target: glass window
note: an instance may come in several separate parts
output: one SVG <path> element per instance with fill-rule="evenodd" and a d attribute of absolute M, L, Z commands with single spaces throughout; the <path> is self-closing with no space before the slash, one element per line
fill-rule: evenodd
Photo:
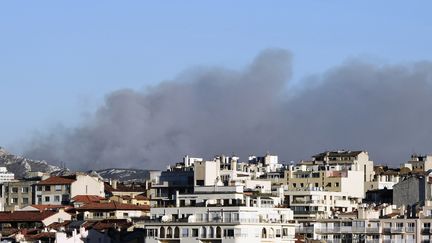
<path fill-rule="evenodd" d="M 60 185 L 55 185 L 55 191 L 62 191 L 62 186 Z"/>
<path fill-rule="evenodd" d="M 188 233 L 189 233 L 188 228 L 183 228 L 182 231 L 182 237 L 188 237 L 189 236 Z"/>
<path fill-rule="evenodd" d="M 50 197 L 49 196 L 45 196 L 45 202 L 49 202 L 50 201 Z"/>
<path fill-rule="evenodd" d="M 22 187 L 22 192 L 24 193 L 28 193 L 29 191 L 29 187 Z"/>
<path fill-rule="evenodd" d="M 192 228 L 192 237 L 198 237 L 198 231 L 199 233 L 198 229 L 194 228 L 193 230 Z"/>
<path fill-rule="evenodd" d="M 18 193 L 18 187 L 12 187 L 11 190 L 12 193 Z"/>
<path fill-rule="evenodd" d="M 27 198 L 22 198 L 22 203 L 25 204 L 29 204 L 29 199 Z"/>
<path fill-rule="evenodd" d="M 60 200 L 60 196 L 56 195 L 55 197 L 54 195 L 54 200 L 55 202 L 59 202 Z"/>
<path fill-rule="evenodd" d="M 50 191 L 51 189 L 51 187 L 49 186 L 45 186 L 44 189 L 44 191 Z"/>

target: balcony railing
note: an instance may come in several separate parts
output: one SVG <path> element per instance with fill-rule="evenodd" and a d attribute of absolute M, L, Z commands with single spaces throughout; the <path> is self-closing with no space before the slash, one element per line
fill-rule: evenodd
<path fill-rule="evenodd" d="M 391 233 L 404 233 L 405 231 L 404 227 L 397 227 L 395 228 L 391 228 Z"/>
<path fill-rule="evenodd" d="M 415 228 L 413 227 L 406 227 L 405 230 L 405 232 L 410 233 L 414 233 L 415 232 Z"/>
<path fill-rule="evenodd" d="M 310 226 L 311 227 L 296 227 L 295 232 L 298 233 L 313 233 L 314 231 L 314 227 Z"/>
<path fill-rule="evenodd" d="M 366 228 L 366 232 L 369 233 L 379 233 L 380 231 L 380 230 L 378 226 L 374 228 Z"/>

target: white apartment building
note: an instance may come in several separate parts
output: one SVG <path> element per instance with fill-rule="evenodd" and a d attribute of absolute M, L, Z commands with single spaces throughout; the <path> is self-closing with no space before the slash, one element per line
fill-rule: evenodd
<path fill-rule="evenodd" d="M 229 157 L 224 155 L 215 157 L 214 160 L 208 161 L 195 159 L 192 163 L 190 162 L 191 158 L 187 158 L 188 163 L 184 162 L 184 164 L 193 164 L 194 168 L 195 185 L 202 186 L 208 186 L 217 183 L 221 185 L 227 185 L 232 181 L 240 181 L 244 182 L 247 180 L 255 179 L 267 173 L 280 171 L 283 167 L 278 161 L 278 156 L 268 154 L 262 157 L 250 156 L 248 162 L 240 162 L 237 156 Z"/>
<path fill-rule="evenodd" d="M 137 227 L 143 227 L 146 231 L 146 242 L 150 243 L 169 242 L 249 242 L 294 242 L 295 234 L 292 209 L 284 208 L 277 208 L 273 199 L 266 197 L 247 195 L 243 190 L 243 186 L 214 186 L 195 186 L 193 194 L 176 194 L 176 204 L 172 207 L 154 207 L 150 209 L 150 220 L 136 222 Z"/>
<path fill-rule="evenodd" d="M 166 208 L 151 208 L 151 215 L 152 219 L 144 223 L 143 226 L 147 233 L 145 241 L 149 243 L 172 242 L 243 242 L 248 243 L 257 242 L 295 242 L 295 224 L 291 223 L 292 215 L 292 210 L 285 208 L 274 208 L 240 207 L 234 206 L 232 207 L 200 207 Z"/>
<path fill-rule="evenodd" d="M 39 182 L 36 186 L 36 204 L 50 204 L 55 205 L 68 204 L 70 201 L 70 199 L 78 195 L 94 195 L 102 197 L 105 197 L 104 187 L 104 183 L 101 178 L 82 173 L 77 173 L 70 176 L 53 176 Z"/>
<path fill-rule="evenodd" d="M 14 180 L 14 173 L 8 172 L 8 171 L 6 167 L 0 167 L 0 184 L 5 182 L 9 182 Z"/>
<path fill-rule="evenodd" d="M 403 166 L 415 171 L 427 171 L 431 169 L 432 169 L 432 155 L 422 155 L 412 154 L 410 160 Z"/>
<path fill-rule="evenodd" d="M 361 204 L 361 198 L 352 198 L 349 194 L 342 192 L 323 191 L 318 188 L 312 188 L 303 190 L 289 191 L 285 191 L 286 201 L 289 206 L 294 212 L 294 218 L 299 219 L 324 219 L 336 216 L 340 213 L 351 212 L 357 209 L 360 202 Z"/>
<path fill-rule="evenodd" d="M 368 190 L 381 190 L 386 188 L 388 189 L 392 189 L 395 184 L 399 183 L 400 179 L 400 174 L 394 171 L 385 171 L 381 173 L 379 173 L 375 172 L 374 178 L 373 180 L 369 182 L 365 182 L 365 188 Z"/>

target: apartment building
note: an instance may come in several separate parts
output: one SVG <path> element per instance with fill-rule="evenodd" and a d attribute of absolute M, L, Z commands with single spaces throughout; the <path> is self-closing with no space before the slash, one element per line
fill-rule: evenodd
<path fill-rule="evenodd" d="M 431 169 L 432 169 L 432 155 L 424 155 L 412 154 L 411 157 L 404 166 L 407 167 L 413 171 L 427 171 Z"/>
<path fill-rule="evenodd" d="M 109 202 L 89 203 L 82 206 L 76 209 L 77 213 L 77 218 L 81 220 L 92 220 L 115 219 L 125 219 L 138 218 L 143 217 L 148 215 L 149 210 L 149 206 L 145 205 L 139 205 L 123 204 L 118 202 L 112 201 L 114 202 Z"/>
<path fill-rule="evenodd" d="M 403 176 L 399 183 L 395 184 L 393 187 L 393 204 L 400 206 L 416 207 L 424 205 L 425 201 L 431 199 L 432 193 L 432 173 L 424 172 L 425 173 L 414 174 L 410 174 Z"/>
<path fill-rule="evenodd" d="M 364 190 L 363 171 L 355 171 L 340 165 L 326 166 L 309 166 L 301 165 L 299 166 L 290 166 L 289 170 L 285 171 L 285 175 L 287 188 L 288 191 L 303 190 L 311 188 L 319 188 L 323 191 L 340 192 L 348 194 L 351 197 L 363 198 L 365 194 Z M 357 185 L 354 187 L 351 185 Z"/>
<path fill-rule="evenodd" d="M 374 171 L 374 167 L 373 162 L 369 158 L 368 152 L 364 151 L 350 151 L 340 150 L 338 151 L 328 151 L 314 155 L 313 160 L 309 162 L 305 161 L 304 164 L 328 165 L 332 166 L 333 165 L 341 165 L 356 171 L 363 171 L 363 181 L 368 182 L 373 180 Z"/>
<path fill-rule="evenodd" d="M 0 183 L 8 182 L 14 180 L 15 175 L 13 174 L 15 173 L 8 172 L 7 168 L 5 167 L 0 167 Z"/>
<path fill-rule="evenodd" d="M 105 196 L 104 189 L 104 184 L 101 178 L 82 173 L 78 173 L 68 176 L 53 176 L 39 182 L 36 186 L 36 204 L 51 204 L 56 205 L 65 204 L 69 204 L 71 199 L 72 198 L 78 195 L 94 195 L 103 197 Z"/>
<path fill-rule="evenodd" d="M 285 191 L 286 204 L 294 211 L 294 219 L 324 219 L 336 216 L 340 213 L 351 212 L 357 209 L 358 206 L 361 202 L 361 198 L 352 198 L 349 194 L 341 192 L 323 191 L 319 188 L 291 191 Z"/>
<path fill-rule="evenodd" d="M 20 180 L 16 180 L 3 183 L 3 195 L 5 203 L 4 204 L 4 211 L 12 211 L 21 208 L 25 207 L 34 203 L 35 201 L 35 187 L 34 185 L 40 181 L 40 178 L 27 178 Z"/>
<path fill-rule="evenodd" d="M 175 207 L 159 207 L 151 208 L 150 213 L 150 220 L 137 221 L 137 226 L 145 229 L 146 233 L 146 237 L 145 241 L 150 243 L 157 242 L 246 242 L 294 242 L 295 228 L 293 221 L 293 214 L 291 210 L 287 208 L 264 207 L 262 201 L 252 204 L 253 200 L 244 194 L 241 187 L 210 187 L 196 187 L 194 191 L 199 193 L 188 195 L 181 195 L 177 194 L 177 198 Z"/>

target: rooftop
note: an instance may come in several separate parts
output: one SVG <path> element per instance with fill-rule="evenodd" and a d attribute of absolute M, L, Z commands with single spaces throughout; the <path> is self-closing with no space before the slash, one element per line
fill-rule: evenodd
<path fill-rule="evenodd" d="M 49 210 L 47 211 L 41 211 L 43 212 L 37 211 L 24 211 L 4 212 L 0 212 L 0 222 L 4 223 L 13 222 L 40 222 L 45 219 L 57 213 L 57 212 Z"/>
<path fill-rule="evenodd" d="M 78 211 L 83 211 L 102 210 L 132 210 L 149 211 L 150 207 L 146 205 L 139 205 L 123 204 L 118 202 L 112 201 L 113 202 L 99 203 L 90 203 L 76 209 Z"/>
<path fill-rule="evenodd" d="M 77 180 L 75 176 L 52 176 L 47 179 L 43 180 L 38 183 L 38 185 L 67 185 L 72 183 Z"/>

